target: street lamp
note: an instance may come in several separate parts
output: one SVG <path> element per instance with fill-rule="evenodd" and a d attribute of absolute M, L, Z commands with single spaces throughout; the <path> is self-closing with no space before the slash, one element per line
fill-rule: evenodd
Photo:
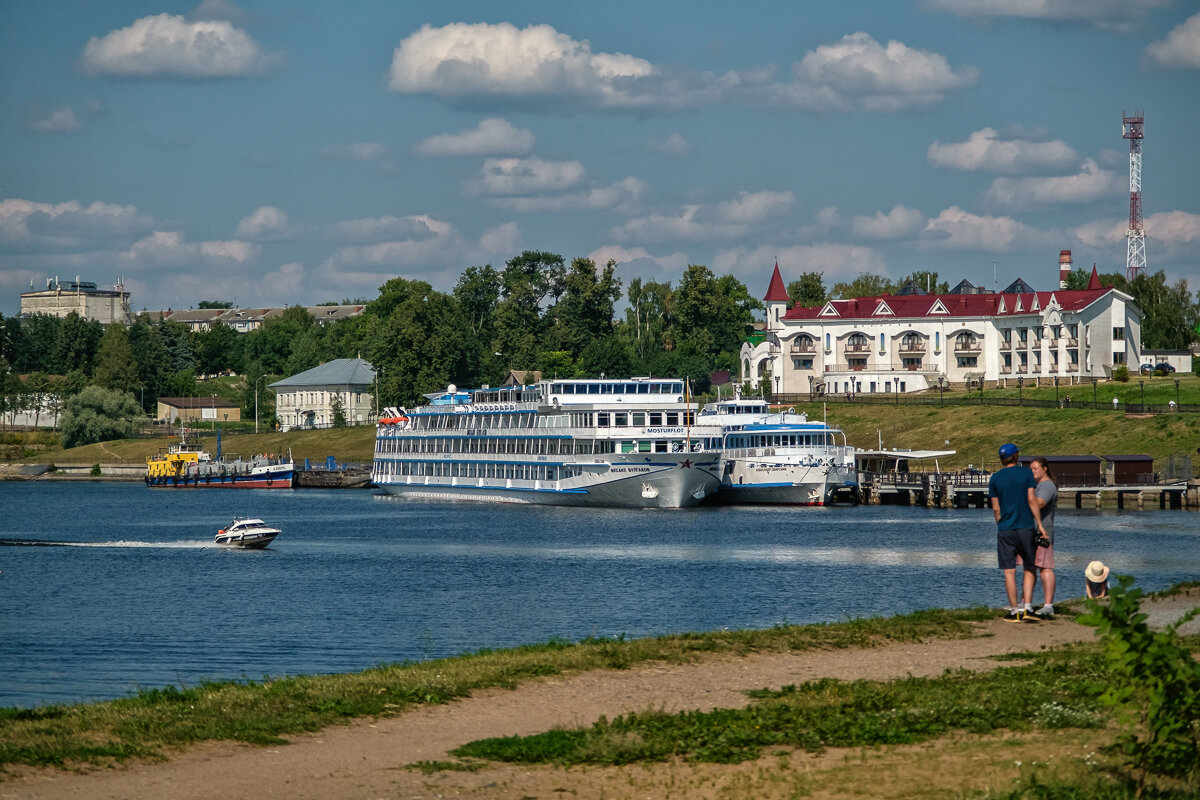
<path fill-rule="evenodd" d="M 264 379 L 267 375 L 263 374 L 257 378 L 254 385 L 255 403 L 255 433 L 259 434 L 259 415 L 258 392 L 258 382 Z"/>
<path fill-rule="evenodd" d="M 298 429 L 300 428 L 300 409 L 297 407 L 295 410 L 295 428 Z"/>
<path fill-rule="evenodd" d="M 1174 381 L 1176 392 L 1176 402 L 1177 408 L 1179 405 L 1179 393 L 1180 381 L 1177 377 Z"/>
<path fill-rule="evenodd" d="M 211 395 L 212 401 L 212 408 L 213 426 L 214 431 L 215 429 L 215 423 L 217 418 L 215 410 L 215 393 Z"/>
<path fill-rule="evenodd" d="M 1024 377 L 1020 375 L 1017 380 L 1018 384 L 1019 398 L 1019 405 L 1023 405 L 1023 385 Z"/>
<path fill-rule="evenodd" d="M 808 378 L 809 388 L 809 402 L 811 403 L 813 399 L 813 394 L 814 376 L 809 374 Z M 1176 381 L 1177 386 L 1179 381 Z"/>
<path fill-rule="evenodd" d="M 1093 405 L 1095 406 L 1097 402 L 1097 384 L 1098 380 L 1096 377 L 1092 377 L 1091 382 L 1093 386 Z"/>
<path fill-rule="evenodd" d="M 1141 410 L 1144 411 L 1145 407 L 1144 396 L 1144 380 L 1139 380 L 1139 385 L 1141 392 L 1141 406 L 1142 406 Z"/>
<path fill-rule="evenodd" d="M 1054 375 L 1054 380 L 1056 399 L 1056 406 L 1059 401 L 1059 377 Z"/>

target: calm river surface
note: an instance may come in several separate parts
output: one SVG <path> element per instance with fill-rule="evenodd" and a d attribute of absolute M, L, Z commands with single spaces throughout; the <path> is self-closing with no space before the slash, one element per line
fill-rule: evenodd
<path fill-rule="evenodd" d="M 362 491 L 150 491 L 140 484 L 11 482 L 0 485 L 0 707 L 120 697 L 140 687 L 195 684 L 201 680 L 351 671 L 386 662 L 418 660 L 547 640 L 760 627 L 900 613 L 922 608 L 1003 604 L 1002 582 L 995 564 L 995 526 L 990 511 L 872 507 L 817 509 L 735 508 L 645 512 L 401 501 Z M 1060 597 L 1079 596 L 1085 563 L 1098 557 L 1149 590 L 1200 577 L 1200 517 L 1181 511 L 1108 512 L 1061 510 L 1056 544 Z M 212 535 L 236 514 L 259 516 L 284 532 L 266 551 L 244 552 L 213 548 Z"/>

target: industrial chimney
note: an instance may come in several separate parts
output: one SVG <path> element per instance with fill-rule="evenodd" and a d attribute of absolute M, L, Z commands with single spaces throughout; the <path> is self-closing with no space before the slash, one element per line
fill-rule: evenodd
<path fill-rule="evenodd" d="M 1061 250 L 1059 256 L 1059 289 L 1066 289 L 1068 284 L 1068 279 L 1073 267 L 1071 250 Z"/>

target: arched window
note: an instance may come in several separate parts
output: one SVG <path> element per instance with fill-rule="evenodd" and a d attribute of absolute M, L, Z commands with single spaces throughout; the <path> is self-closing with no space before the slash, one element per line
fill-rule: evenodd
<path fill-rule="evenodd" d="M 865 334 L 859 333 L 853 333 L 848 337 L 846 350 L 849 352 L 868 352 L 870 345 L 869 340 Z"/>

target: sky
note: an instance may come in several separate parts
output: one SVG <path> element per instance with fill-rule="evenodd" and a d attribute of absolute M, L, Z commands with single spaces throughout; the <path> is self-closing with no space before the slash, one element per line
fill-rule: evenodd
<path fill-rule="evenodd" d="M 617 262 L 618 278 L 678 282 L 689 263 L 736 277 L 761 298 L 777 261 L 786 283 L 806 272 L 823 272 L 826 288 L 866 271 L 894 278 L 932 269 L 944 280 L 1001 289 L 1019 276 L 1038 290 L 1057 288 L 1059 250 L 1071 249 L 1077 268 L 1124 273 L 1129 208 L 1129 143 L 1121 137 L 1123 113 L 1145 114 L 1142 187 L 1148 269 L 1200 286 L 1200 3 L 1183 0 L 913 0 L 772 2 L 450 2 L 282 0 L 45 0 L 0 0 L 0 314 L 18 313 L 20 293 L 55 276 L 127 287 L 134 311 L 195 307 L 201 299 L 267 307 L 371 298 L 391 278 L 418 279 L 449 292 L 467 266 L 503 263 L 526 249 Z"/>

